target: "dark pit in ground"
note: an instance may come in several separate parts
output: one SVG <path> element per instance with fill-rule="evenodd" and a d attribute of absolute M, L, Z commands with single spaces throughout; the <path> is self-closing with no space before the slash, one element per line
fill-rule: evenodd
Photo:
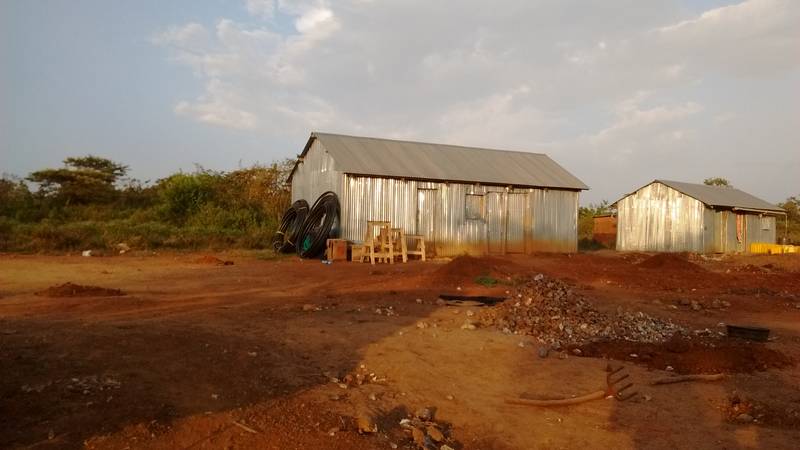
<path fill-rule="evenodd" d="M 570 348 L 570 352 L 575 348 L 580 349 L 580 356 L 606 358 L 631 362 L 643 365 L 653 369 L 664 370 L 669 366 L 678 374 L 746 373 L 790 366 L 795 363 L 790 357 L 776 350 L 767 347 L 768 344 L 749 342 L 736 339 L 690 339 L 682 337 L 674 337 L 665 343 L 644 343 L 624 341 L 615 341 L 595 342 Z"/>

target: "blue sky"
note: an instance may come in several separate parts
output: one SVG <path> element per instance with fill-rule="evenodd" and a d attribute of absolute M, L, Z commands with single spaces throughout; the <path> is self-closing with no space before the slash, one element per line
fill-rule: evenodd
<path fill-rule="evenodd" d="M 592 187 L 582 202 L 613 199 L 657 177 L 697 182 L 708 176 L 726 176 L 737 186 L 774 202 L 800 193 L 798 62 L 800 51 L 799 2 L 775 0 L 680 2 L 603 1 L 509 1 L 493 8 L 484 1 L 462 1 L 456 9 L 446 2 L 345 0 L 77 1 L 0 1 L 0 171 L 23 176 L 38 168 L 58 166 L 65 157 L 93 153 L 128 164 L 137 179 L 156 179 L 178 170 L 193 170 L 195 163 L 218 171 L 295 156 L 312 130 L 546 152 Z"/>
<path fill-rule="evenodd" d="M 178 169 L 193 170 L 193 163 L 220 169 L 236 168 L 240 160 L 269 162 L 273 157 L 258 138 L 224 128 L 212 127 L 178 117 L 173 112 L 174 104 L 202 89 L 202 82 L 189 71 L 170 63 L 162 49 L 152 44 L 150 36 L 172 24 L 192 20 L 212 23 L 220 15 L 238 15 L 243 21 L 249 17 L 238 1 L 197 2 L 193 1 L 3 1 L 0 11 L 3 37 L 0 46 L 4 69 L 0 85 L 3 101 L 0 110 L 3 131 L 0 140 L 0 169 L 21 176 L 39 168 L 58 165 L 67 156 L 92 153 L 115 159 L 131 166 L 133 175 L 142 179 L 155 179 Z"/>

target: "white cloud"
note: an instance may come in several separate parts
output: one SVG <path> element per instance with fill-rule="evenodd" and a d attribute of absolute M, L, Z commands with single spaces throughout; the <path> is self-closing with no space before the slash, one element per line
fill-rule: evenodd
<path fill-rule="evenodd" d="M 178 103 L 175 107 L 176 114 L 192 117 L 202 122 L 235 129 L 246 130 L 255 128 L 258 124 L 257 118 L 253 113 L 239 109 L 236 105 L 241 104 L 243 99 L 237 98 L 236 91 L 218 80 L 213 79 L 206 85 L 207 93 L 192 103 L 184 101 Z"/>
<path fill-rule="evenodd" d="M 644 92 L 637 92 L 634 96 L 618 103 L 614 108 L 616 117 L 615 122 L 610 126 L 592 135 L 590 139 L 595 145 L 610 143 L 620 146 L 627 146 L 631 144 L 637 144 L 644 140 L 666 134 L 675 135 L 676 130 L 670 129 L 669 127 L 702 111 L 702 106 L 694 102 L 688 102 L 672 106 L 661 105 L 650 107 L 644 106 L 644 102 L 650 97 L 650 93 Z M 684 136 L 685 132 L 681 132 L 680 136 Z"/>
<path fill-rule="evenodd" d="M 742 137 L 749 132 L 733 125 L 746 122 L 751 127 L 774 128 L 775 118 L 797 116 L 799 99 L 786 93 L 797 84 L 800 40 L 800 1 L 750 0 L 689 16 L 678 6 L 665 2 L 610 2 L 572 4 L 568 2 L 509 1 L 501 7 L 479 0 L 464 0 L 456 10 L 444 2 L 423 1 L 305 0 L 245 0 L 243 4 L 251 15 L 265 19 L 252 25 L 220 17 L 215 24 L 188 24 L 167 29 L 152 39 L 169 50 L 171 58 L 192 69 L 207 87 L 193 99 L 185 99 L 174 108 L 177 114 L 202 122 L 301 143 L 311 129 L 479 145 L 550 151 L 579 175 L 594 177 L 606 165 L 651 170 L 655 158 L 663 169 L 681 164 L 674 154 L 690 154 L 702 146 L 715 149 L 714 140 L 726 140 L 725 151 L 747 151 L 754 143 Z M 789 144 L 800 139 L 795 127 L 786 126 L 777 141 Z M 289 30 L 275 23 L 288 18 Z M 613 157 L 587 162 L 605 153 Z M 652 155 L 673 155 L 663 161 Z M 588 180 L 595 187 L 609 183 Z M 610 183 L 626 182 L 622 175 Z"/>
<path fill-rule="evenodd" d="M 531 92 L 530 86 L 522 85 L 509 91 L 488 96 L 478 100 L 454 105 L 442 113 L 438 124 L 440 130 L 431 130 L 431 134 L 439 134 L 443 140 L 456 143 L 467 142 L 472 145 L 489 147 L 501 145 L 506 147 L 523 148 L 532 144 L 531 135 L 545 136 L 549 130 L 559 125 L 559 119 L 552 117 L 530 105 L 527 97 Z"/>
<path fill-rule="evenodd" d="M 275 11 L 275 4 L 274 0 L 245 0 L 245 7 L 248 12 L 252 15 L 264 18 L 273 18 Z"/>
<path fill-rule="evenodd" d="M 313 8 L 306 12 L 297 19 L 295 23 L 296 29 L 301 33 L 309 33 L 333 19 L 333 14 L 331 10 L 326 8 Z"/>
<path fill-rule="evenodd" d="M 800 3 L 795 0 L 748 0 L 741 3 L 709 10 L 696 17 L 656 29 L 657 42 L 665 47 L 665 51 L 683 54 L 685 58 L 698 64 L 720 68 L 733 73 L 749 76 L 772 72 L 777 69 L 788 69 L 800 66 L 800 26 Z"/>
<path fill-rule="evenodd" d="M 182 51 L 204 51 L 209 43 L 209 37 L 208 32 L 203 25 L 196 23 L 190 23 L 180 26 L 173 26 L 162 32 L 158 33 L 151 38 L 151 42 L 157 45 L 170 46 L 176 47 Z"/>

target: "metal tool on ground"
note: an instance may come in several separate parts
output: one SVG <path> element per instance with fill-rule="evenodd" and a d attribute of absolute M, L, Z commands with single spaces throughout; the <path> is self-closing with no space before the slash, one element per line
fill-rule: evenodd
<path fill-rule="evenodd" d="M 633 386 L 633 383 L 628 383 L 621 387 L 619 387 L 622 381 L 629 378 L 629 374 L 624 373 L 615 379 L 614 377 L 625 369 L 623 365 L 614 370 L 609 363 L 606 369 L 607 373 L 606 382 L 607 385 L 606 396 L 612 396 L 618 400 L 625 401 L 631 398 L 637 394 L 637 391 L 625 392 Z"/>
<path fill-rule="evenodd" d="M 754 341 L 765 342 L 769 339 L 770 330 L 767 328 L 755 326 L 733 325 L 730 324 L 726 325 L 728 337 L 731 337 Z"/>
<path fill-rule="evenodd" d="M 540 406 L 545 407 L 574 405 L 594 400 L 612 397 L 620 401 L 625 401 L 637 395 L 637 391 L 627 392 L 633 385 L 633 383 L 628 383 L 620 387 L 620 383 L 629 378 L 629 374 L 625 373 L 621 373 L 624 369 L 623 365 L 614 370 L 609 363 L 606 369 L 606 388 L 584 395 L 576 397 L 559 399 L 537 399 L 519 398 L 507 399 L 504 401 L 508 404 L 526 406 Z"/>
<path fill-rule="evenodd" d="M 444 294 L 440 294 L 439 298 L 447 302 L 447 305 L 452 306 L 492 306 L 506 300 L 506 297 L 482 296 L 452 295 Z"/>

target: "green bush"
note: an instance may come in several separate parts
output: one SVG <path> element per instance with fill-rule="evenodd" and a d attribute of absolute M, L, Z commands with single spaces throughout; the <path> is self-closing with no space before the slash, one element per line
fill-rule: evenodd
<path fill-rule="evenodd" d="M 486 275 L 482 275 L 475 278 L 475 283 L 482 285 L 486 287 L 492 287 L 498 284 L 498 280 L 490 276 Z"/>
<path fill-rule="evenodd" d="M 127 180 L 121 187 L 116 182 L 128 168 L 100 157 L 69 158 L 66 168 L 39 171 L 28 180 L 40 182 L 40 190 L 32 192 L 26 183 L 16 178 L 0 177 L 0 251 L 77 251 L 89 249 L 116 251 L 116 245 L 123 242 L 135 249 L 171 248 L 176 249 L 227 248 L 233 247 L 252 249 L 269 248 L 270 239 L 283 213 L 289 204 L 290 194 L 285 182 L 293 161 L 267 166 L 256 166 L 227 173 L 199 169 L 196 173 L 177 173 L 146 187 L 135 180 Z M 87 184 L 70 165 L 76 161 L 81 164 L 81 170 L 97 177 L 108 175 L 103 189 L 112 189 L 112 194 L 92 196 L 96 186 Z"/>
<path fill-rule="evenodd" d="M 173 175 L 161 181 L 158 185 L 158 190 L 161 206 L 161 210 L 165 219 L 177 223 L 183 223 L 192 215 L 213 199 L 216 190 L 219 186 L 218 176 L 204 171 L 193 174 L 185 174 L 181 173 Z"/>

